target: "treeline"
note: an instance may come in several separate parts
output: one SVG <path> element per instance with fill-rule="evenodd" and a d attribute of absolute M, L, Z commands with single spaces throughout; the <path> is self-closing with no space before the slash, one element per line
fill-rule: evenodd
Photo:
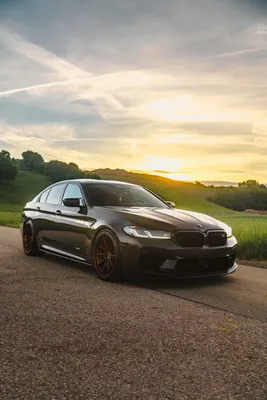
<path fill-rule="evenodd" d="M 215 188 L 212 196 L 210 196 L 208 200 L 226 208 L 231 209 L 237 211 L 244 211 L 248 209 L 259 210 L 267 210 L 267 189 L 265 185 L 261 184 L 254 180 L 247 180 L 238 184 L 238 187 L 225 187 Z"/>
<path fill-rule="evenodd" d="M 94 173 L 87 171 L 82 171 L 74 162 L 67 163 L 57 160 L 46 162 L 40 154 L 36 152 L 30 151 L 23 152 L 21 159 L 13 159 L 8 151 L 2 150 L 0 153 L 0 182 L 14 180 L 19 170 L 25 170 L 43 174 L 49 178 L 54 182 L 56 182 L 67 179 L 76 179 L 81 178 L 96 179 L 100 179 L 100 176 Z"/>
<path fill-rule="evenodd" d="M 17 164 L 15 159 L 11 157 L 10 153 L 8 151 L 2 150 L 0 153 L 0 183 L 4 181 L 12 180 L 16 178 L 17 172 Z"/>

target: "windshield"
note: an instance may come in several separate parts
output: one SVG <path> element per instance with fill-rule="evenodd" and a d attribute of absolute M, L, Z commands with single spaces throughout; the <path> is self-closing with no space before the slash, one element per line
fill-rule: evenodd
<path fill-rule="evenodd" d="M 141 187 L 137 186 L 109 184 L 96 184 L 98 185 L 91 184 L 87 184 L 86 186 L 89 198 L 93 206 L 105 206 L 128 207 L 138 207 L 169 208 L 166 204 L 148 191 Z"/>

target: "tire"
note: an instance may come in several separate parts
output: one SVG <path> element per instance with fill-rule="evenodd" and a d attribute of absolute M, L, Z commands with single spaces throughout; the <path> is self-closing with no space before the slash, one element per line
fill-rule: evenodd
<path fill-rule="evenodd" d="M 122 268 L 121 255 L 120 248 L 118 240 L 113 233 L 108 230 L 104 229 L 98 233 L 94 242 L 93 251 L 93 257 L 94 265 L 97 275 L 101 280 L 113 282 L 118 282 L 122 280 Z"/>
<path fill-rule="evenodd" d="M 37 256 L 41 254 L 37 243 L 36 236 L 34 228 L 34 226 L 31 220 L 29 220 L 25 222 L 23 229 L 23 238 L 22 236 L 23 247 L 24 253 L 28 256 Z"/>

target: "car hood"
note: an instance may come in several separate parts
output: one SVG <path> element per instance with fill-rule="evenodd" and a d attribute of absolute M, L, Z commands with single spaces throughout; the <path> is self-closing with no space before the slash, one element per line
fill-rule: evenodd
<path fill-rule="evenodd" d="M 224 229 L 225 224 L 207 215 L 195 212 L 183 210 L 164 208 L 124 207 L 107 207 L 119 217 L 123 218 L 126 221 L 142 227 L 153 229 L 195 229 L 204 231 L 210 229 Z"/>

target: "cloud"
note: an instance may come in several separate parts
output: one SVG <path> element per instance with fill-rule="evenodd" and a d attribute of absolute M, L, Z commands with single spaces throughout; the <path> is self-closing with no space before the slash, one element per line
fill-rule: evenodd
<path fill-rule="evenodd" d="M 7 140 L 0 140 L 0 148 L 2 148 L 6 150 L 9 150 L 14 148 L 15 146 L 15 144 L 11 143 Z"/>
<path fill-rule="evenodd" d="M 267 49 L 267 47 L 262 47 L 264 48 L 253 48 L 249 49 L 237 50 L 232 52 L 220 54 L 208 57 L 207 58 L 207 59 L 214 58 L 214 59 L 217 58 L 232 57 L 241 55 L 245 55 L 251 53 L 263 51 L 266 51 Z"/>
<path fill-rule="evenodd" d="M 71 78 L 75 79 L 88 77 L 89 74 L 84 71 L 80 68 L 49 51 L 48 51 L 41 47 L 26 40 L 20 35 L 16 33 L 10 29 L 4 27 L 0 27 L 0 40 L 4 45 L 6 47 L 10 49 L 14 52 L 18 53 L 42 65 L 44 65 L 50 68 L 61 76 L 64 76 L 69 79 Z"/>
<path fill-rule="evenodd" d="M 211 136 L 215 136 L 218 140 L 218 137 L 223 137 L 227 136 L 234 137 L 236 136 L 241 137 L 254 136 L 253 131 L 253 125 L 250 123 L 234 122 L 236 121 L 230 122 L 221 121 L 219 122 L 205 122 L 187 123 L 177 124 L 180 130 L 193 134 L 207 136 L 209 141 Z"/>
<path fill-rule="evenodd" d="M 74 81 L 68 80 L 70 81 L 61 81 L 48 83 L 42 84 L 33 85 L 21 88 L 18 88 L 7 90 L 0 92 L 0 97 L 5 97 L 14 94 L 22 92 L 26 92 L 35 90 L 40 89 L 47 89 L 56 87 L 61 85 L 65 85 L 70 83 Z"/>
<path fill-rule="evenodd" d="M 253 8 L 245 1 L 240 13 L 240 2 L 219 0 L 214 4 L 208 0 L 183 0 L 179 2 L 168 0 L 164 3 L 152 0 L 131 2 L 123 0 L 88 2 L 64 0 L 42 2 L 35 0 L 29 0 L 19 7 L 17 1 L 0 4 L 0 130 L 1 147 L 8 141 L 16 155 L 30 147 L 36 151 L 41 148 L 47 158 L 71 158 L 86 168 L 110 166 L 139 169 L 147 164 L 153 170 L 189 170 L 204 179 L 207 174 L 223 174 L 224 166 L 231 163 L 228 179 L 232 179 L 235 172 L 244 167 L 242 154 L 253 162 L 256 155 L 262 156 L 267 125 L 266 104 L 267 98 L 265 16 L 259 4 Z"/>

